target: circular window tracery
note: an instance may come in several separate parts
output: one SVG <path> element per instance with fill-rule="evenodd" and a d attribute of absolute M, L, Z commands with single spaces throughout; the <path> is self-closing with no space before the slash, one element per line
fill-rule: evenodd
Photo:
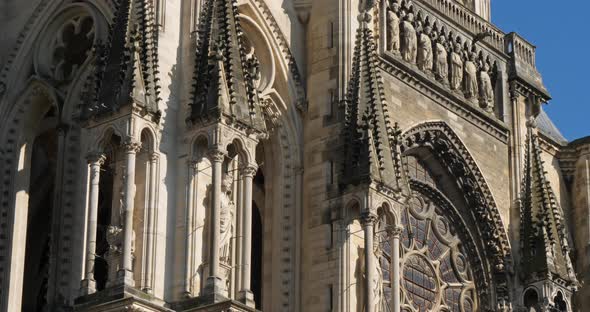
<path fill-rule="evenodd" d="M 35 54 L 35 68 L 38 74 L 55 83 L 59 87 L 65 86 L 74 80 L 79 71 L 88 61 L 91 55 L 93 47 L 100 42 L 105 42 L 107 23 L 103 16 L 93 5 L 86 3 L 73 3 L 63 8 L 61 12 L 54 16 L 41 35 Z"/>
<path fill-rule="evenodd" d="M 403 286 L 405 289 L 409 299 L 419 311 L 428 311 L 434 308 L 438 300 L 439 288 L 439 282 L 434 267 L 430 264 L 429 260 L 417 252 L 406 257 L 403 267 Z"/>
<path fill-rule="evenodd" d="M 65 22 L 59 29 L 53 43 L 53 50 L 52 67 L 53 75 L 56 80 L 70 80 L 77 69 L 85 62 L 88 57 L 94 42 L 95 33 L 94 30 L 94 22 L 91 16 L 87 15 L 79 15 Z"/>
<path fill-rule="evenodd" d="M 462 239 L 469 239 L 459 235 L 456 227 L 461 225 L 456 224 L 454 219 L 446 215 L 448 207 L 424 194 L 415 194 L 401 214 L 400 219 L 404 229 L 401 235 L 400 247 L 401 268 L 401 282 L 403 311 L 420 312 L 437 311 L 465 312 L 478 310 L 478 298 L 471 268 L 469 255 L 466 251 Z M 379 225 L 377 229 L 379 234 L 378 241 L 383 251 L 382 255 L 379 260 L 383 274 L 383 281 L 389 281 L 391 245 L 387 232 L 381 229 L 384 225 Z M 389 285 L 384 283 L 384 293 L 388 303 L 391 299 Z"/>

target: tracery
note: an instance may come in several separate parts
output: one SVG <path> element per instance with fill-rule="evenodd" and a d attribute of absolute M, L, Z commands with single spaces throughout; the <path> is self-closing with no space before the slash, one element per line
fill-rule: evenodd
<path fill-rule="evenodd" d="M 400 245 L 401 287 L 402 311 L 413 312 L 440 311 L 478 311 L 479 302 L 471 264 L 480 261 L 470 253 L 472 242 L 458 227 L 464 226 L 451 216 L 454 212 L 449 210 L 451 203 L 441 201 L 442 196 L 434 196 L 423 191 L 416 191 L 406 208 L 401 211 L 400 222 L 403 228 Z M 391 302 L 390 274 L 391 270 L 391 238 L 386 228 L 387 222 L 380 218 L 376 231 L 381 251 L 379 261 L 383 275 L 383 285 L 386 302 Z M 418 159 L 408 155 L 409 172 L 412 179 L 437 193 L 436 179 Z M 389 311 L 389 305 L 384 305 L 381 311 Z"/>

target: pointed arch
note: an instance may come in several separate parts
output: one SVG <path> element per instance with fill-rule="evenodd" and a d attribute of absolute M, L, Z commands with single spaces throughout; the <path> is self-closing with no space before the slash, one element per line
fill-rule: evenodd
<path fill-rule="evenodd" d="M 414 126 L 402 134 L 402 152 L 407 155 L 420 148 L 426 148 L 438 160 L 452 178 L 471 212 L 472 216 L 485 244 L 485 258 L 489 259 L 496 302 L 509 301 L 508 276 L 511 260 L 511 250 L 506 230 L 491 191 L 481 171 L 465 145 L 449 125 L 441 121 L 431 121 Z"/>

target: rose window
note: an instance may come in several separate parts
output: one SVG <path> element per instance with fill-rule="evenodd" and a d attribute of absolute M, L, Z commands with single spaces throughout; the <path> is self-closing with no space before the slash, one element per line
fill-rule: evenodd
<path fill-rule="evenodd" d="M 414 254 L 409 256 L 408 256 L 403 267 L 403 279 L 402 283 L 406 291 L 409 298 L 416 306 L 421 311 L 427 311 L 432 309 L 436 303 L 438 295 L 438 279 L 435 271 L 426 258 L 418 254 Z"/>
<path fill-rule="evenodd" d="M 479 311 L 478 298 L 471 265 L 481 262 L 466 249 L 473 250 L 474 246 L 465 225 L 459 217 L 453 217 L 457 212 L 452 206 L 436 189 L 435 181 L 419 161 L 409 159 L 411 177 L 423 184 L 426 191 L 416 192 L 408 202 L 407 208 L 401 211 L 400 222 L 404 228 L 400 238 L 400 273 L 402 312 L 418 312 L 437 311 L 466 312 Z M 384 281 L 389 281 L 391 245 L 389 235 L 380 223 L 377 228 L 378 241 L 383 251 L 380 261 Z M 384 293 L 388 303 L 391 299 L 390 284 L 384 282 Z"/>

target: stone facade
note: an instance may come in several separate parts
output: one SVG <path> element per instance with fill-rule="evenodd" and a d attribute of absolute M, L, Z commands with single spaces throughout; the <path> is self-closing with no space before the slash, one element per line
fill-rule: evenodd
<path fill-rule="evenodd" d="M 9 1 L 0 4 L 3 13 L 0 60 L 0 311 L 582 311 L 590 302 L 590 169 L 590 139 L 566 142 L 541 107 L 550 97 L 535 64 L 535 47 L 516 33 L 504 33 L 490 22 L 490 0 L 155 0 Z"/>

